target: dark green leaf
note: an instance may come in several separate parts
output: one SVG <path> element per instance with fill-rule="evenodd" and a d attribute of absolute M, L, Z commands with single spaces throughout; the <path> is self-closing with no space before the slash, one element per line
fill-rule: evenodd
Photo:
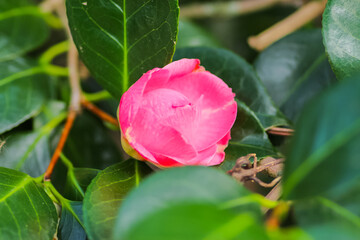
<path fill-rule="evenodd" d="M 325 198 L 318 198 L 305 201 L 300 201 L 295 204 L 295 217 L 298 224 L 302 228 L 311 236 L 315 239 L 321 239 L 336 240 L 340 239 L 345 240 L 355 240 L 359 238 L 360 232 L 360 217 L 342 206 Z M 353 203 L 358 205 L 359 198 L 355 199 L 350 199 Z"/>
<path fill-rule="evenodd" d="M 135 232 L 135 226 L 138 226 L 139 232 L 141 228 L 139 224 L 143 221 L 148 222 L 151 217 L 157 214 L 163 216 L 163 211 L 176 211 L 180 209 L 171 209 L 173 207 L 184 203 L 204 205 L 215 205 L 219 206 L 225 202 L 249 195 L 249 192 L 230 177 L 217 170 L 203 167 L 185 167 L 183 168 L 175 168 L 159 172 L 145 180 L 140 186 L 129 194 L 123 203 L 119 212 L 114 230 L 114 235 L 115 239 L 128 239 L 129 235 Z M 254 214 L 258 212 L 258 206 L 253 206 L 247 202 L 242 210 L 253 212 Z M 182 217 L 190 219 L 191 218 L 196 218 L 197 215 L 191 214 Z M 153 230 L 161 233 L 161 227 Z M 182 232 L 184 228 L 177 228 L 177 231 Z M 172 235 L 167 239 L 173 239 L 176 235 Z M 176 225 L 171 229 L 176 230 Z"/>
<path fill-rule="evenodd" d="M 237 159 L 250 153 L 256 153 L 258 158 L 261 158 L 267 156 L 272 156 L 276 155 L 276 151 L 269 140 L 267 135 L 265 131 L 260 122 L 256 116 L 243 102 L 237 101 L 238 109 L 237 118 L 233 127 L 231 131 L 231 139 L 228 146 L 225 151 L 226 155 L 225 160 L 220 166 L 221 169 L 227 171 L 233 168 Z"/>
<path fill-rule="evenodd" d="M 50 153 L 47 137 L 39 137 L 39 132 L 29 132 L 27 133 L 21 133 L 13 134 L 8 137 L 7 136 L 5 148 L 1 150 L 0 159 L 0 166 L 17 170 L 24 172 L 28 174 L 33 177 L 37 177 L 44 173 L 49 163 L 51 158 Z"/>
<path fill-rule="evenodd" d="M 84 214 L 84 222 L 86 230 L 90 238 L 94 240 L 99 239 L 104 240 L 111 239 L 112 230 L 114 225 L 118 210 L 124 197 L 130 189 L 138 185 L 140 180 L 149 172 L 149 168 L 144 163 L 131 159 L 107 168 L 98 174 L 96 178 L 92 181 L 87 190 L 85 195 L 83 208 Z"/>
<path fill-rule="evenodd" d="M 162 67 L 171 61 L 175 46 L 177 34 L 179 9 L 177 0 L 134 0 L 129 1 L 123 0 L 94 0 L 90 1 L 78 0 L 67 0 L 67 12 L 70 26 L 74 40 L 79 50 L 81 57 L 89 69 L 100 84 L 112 94 L 115 98 L 120 99 L 121 94 L 133 83 L 141 77 L 143 73 L 155 67 Z"/>
<path fill-rule="evenodd" d="M 240 57 L 230 51 L 222 49 L 202 47 L 198 47 L 194 48 L 186 48 L 177 50 L 174 59 L 177 60 L 183 58 L 196 58 L 200 59 L 202 65 L 208 70 L 222 79 L 232 88 L 234 93 L 236 93 L 236 98 L 245 103 L 256 114 L 264 128 L 266 129 L 273 126 L 282 125 L 288 125 L 287 121 L 274 104 L 267 93 L 265 88 L 257 76 L 252 66 Z"/>
<path fill-rule="evenodd" d="M 255 63 L 255 68 L 260 78 L 266 87 L 273 100 L 286 116 L 294 122 L 305 104 L 312 98 L 331 84 L 336 81 L 335 75 L 333 73 L 326 57 L 325 51 L 323 46 L 321 33 L 320 29 L 313 29 L 311 30 L 299 31 L 284 38 L 269 47 L 260 54 Z"/>
<path fill-rule="evenodd" d="M 191 22 L 187 21 L 180 21 L 179 24 L 179 29 L 178 40 L 176 46 L 176 48 L 190 47 L 202 46 L 215 47 L 220 47 L 221 45 L 216 39 L 203 29 L 195 24 Z"/>
<path fill-rule="evenodd" d="M 47 38 L 49 34 L 49 30 L 48 27 L 44 21 L 40 16 L 40 10 L 37 8 L 29 5 L 28 1 L 10 0 L 3 0 L 0 4 L 0 62 L 3 61 L 13 59 L 41 45 Z"/>
<path fill-rule="evenodd" d="M 120 137 L 119 133 L 114 133 L 112 137 L 109 132 L 107 132 L 101 121 L 89 113 L 83 111 L 82 115 L 78 116 L 70 133 L 63 153 L 71 160 L 75 167 L 80 167 L 102 169 L 119 162 L 123 160 L 123 158 L 120 152 L 119 147 L 115 145 L 115 141 L 119 141 Z"/>
<path fill-rule="evenodd" d="M 338 78 L 343 79 L 352 75 L 360 71 L 360 6 L 358 0 L 329 0 L 323 15 L 323 29 L 324 43 L 332 66 Z"/>
<path fill-rule="evenodd" d="M 63 207 L 62 209 L 61 216 L 59 224 L 58 235 L 59 240 L 86 240 L 86 235 L 85 231 L 78 221 L 75 218 L 67 209 Z M 83 206 L 82 202 L 70 202 L 70 204 L 73 210 L 80 220 L 82 220 L 83 213 L 82 212 L 82 206 Z"/>
<path fill-rule="evenodd" d="M 326 193 L 323 197 L 301 201 L 295 201 L 294 203 L 295 217 L 300 226 L 316 239 L 357 239 L 360 233 L 360 205 L 358 204 L 360 200 L 360 180 L 358 177 L 355 181 L 349 182 L 347 184 L 339 186 Z"/>
<path fill-rule="evenodd" d="M 187 203 L 183 203 L 174 206 L 165 208 L 147 216 L 146 218 L 135 225 L 125 237 L 118 238 L 114 236 L 115 239 L 130 240 L 141 240 L 145 239 L 150 240 L 182 240 L 186 239 L 197 240 L 223 240 L 246 239 L 257 240 L 255 239 L 263 240 L 267 239 L 264 231 L 257 222 L 256 218 L 249 212 L 238 214 L 219 208 L 215 205 L 206 203 L 191 204 Z"/>
<path fill-rule="evenodd" d="M 11 129 L 35 115 L 39 112 L 46 99 L 49 94 L 49 78 L 44 75 L 35 75 L 39 71 L 31 67 L 32 65 L 26 60 L 18 57 L 16 60 L 0 62 L 0 134 Z"/>
<path fill-rule="evenodd" d="M 347 183 L 352 181 L 359 175 L 360 167 L 360 153 L 359 149 L 360 141 L 360 84 L 359 77 L 354 77 L 337 85 L 310 103 L 304 110 L 298 122 L 290 153 L 286 161 L 284 173 L 284 195 L 286 198 L 297 199 L 322 194 L 336 187 L 343 186 Z"/>
<path fill-rule="evenodd" d="M 64 196 L 69 199 L 78 201 L 82 201 L 87 188 L 90 183 L 91 183 L 92 179 L 96 177 L 96 175 L 101 171 L 97 169 L 83 168 L 74 168 L 68 170 L 67 179 L 65 186 L 65 190 Z"/>
<path fill-rule="evenodd" d="M 57 214 L 53 203 L 43 190 L 43 189 L 36 185 L 32 178 L 25 174 L 14 170 L 4 168 L 0 168 L 0 233 L 0 239 L 8 240 L 11 239 L 32 239 L 36 240 L 41 239 L 52 239 L 53 236 L 56 230 L 57 222 Z"/>

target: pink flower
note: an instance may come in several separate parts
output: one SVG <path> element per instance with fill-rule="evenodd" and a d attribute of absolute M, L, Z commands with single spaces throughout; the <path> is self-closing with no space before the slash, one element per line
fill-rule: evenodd
<path fill-rule="evenodd" d="M 137 159 L 148 161 L 160 167 L 167 167 L 187 165 L 203 165 L 208 166 L 220 164 L 224 159 L 225 155 L 224 151 L 230 138 L 230 130 L 236 118 L 237 107 L 232 90 L 222 80 L 201 67 L 199 59 L 184 59 L 170 63 L 162 69 L 156 68 L 147 72 L 125 92 L 121 99 L 119 107 L 119 119 L 122 137 L 122 146 L 129 155 Z"/>

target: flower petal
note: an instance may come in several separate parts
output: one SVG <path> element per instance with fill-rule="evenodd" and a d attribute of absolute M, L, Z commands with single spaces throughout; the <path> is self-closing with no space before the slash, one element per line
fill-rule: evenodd
<path fill-rule="evenodd" d="M 169 71 L 157 68 L 151 70 L 146 73 L 136 82 L 129 88 L 127 92 L 124 93 L 120 101 L 119 110 L 119 116 L 120 128 L 124 131 L 129 127 L 131 122 L 133 122 L 142 101 L 142 97 L 144 93 L 145 89 L 148 85 L 156 85 L 160 82 L 166 82 L 169 78 Z"/>
<path fill-rule="evenodd" d="M 175 61 L 165 66 L 163 69 L 166 69 L 170 71 L 170 78 L 176 78 L 181 77 L 192 72 L 197 70 L 200 69 L 200 60 L 198 59 L 184 59 L 186 58 L 182 59 L 177 61 Z"/>
<path fill-rule="evenodd" d="M 153 112 L 147 109 L 140 108 L 134 121 L 125 134 L 125 136 L 131 146 L 136 150 L 143 156 L 146 157 L 142 150 L 136 148 L 137 144 L 141 145 L 146 150 L 153 155 L 161 155 L 169 157 L 174 157 L 182 159 L 191 159 L 197 156 L 197 153 L 193 146 L 186 141 L 178 131 L 171 127 L 161 124 L 153 113 Z"/>
<path fill-rule="evenodd" d="M 229 102 L 233 100 L 235 95 L 232 91 L 221 79 L 207 71 L 203 72 L 193 72 L 189 74 L 183 76 L 179 78 L 170 78 L 166 86 L 166 87 L 180 92 L 186 96 L 190 101 L 194 103 L 198 101 L 203 96 L 203 107 L 205 108 L 214 109 L 221 108 Z"/>

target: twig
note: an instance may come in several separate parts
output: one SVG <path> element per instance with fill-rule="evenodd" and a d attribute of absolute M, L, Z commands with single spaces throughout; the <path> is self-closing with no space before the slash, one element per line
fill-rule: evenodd
<path fill-rule="evenodd" d="M 43 1 L 40 5 L 40 9 L 41 8 L 43 12 L 51 12 L 55 10 L 62 2 L 63 4 L 63 0 L 47 0 Z"/>
<path fill-rule="evenodd" d="M 312 1 L 306 4 L 299 9 L 291 15 L 271 27 L 263 32 L 256 36 L 249 37 L 248 44 L 253 48 L 259 51 L 263 50 L 273 43 L 287 35 L 297 30 L 309 22 L 317 17 L 322 14 L 325 8 L 327 0 L 321 1 Z"/>
<path fill-rule="evenodd" d="M 118 126 L 118 122 L 117 119 L 114 118 L 100 109 L 96 106 L 85 99 L 83 97 L 81 100 L 82 107 L 83 106 L 103 120 L 108 122 L 116 126 Z"/>
<path fill-rule="evenodd" d="M 294 130 L 292 129 L 285 128 L 273 127 L 274 128 L 270 128 L 267 132 L 269 134 L 283 136 L 292 136 L 294 134 Z"/>
<path fill-rule="evenodd" d="M 257 159 L 256 154 L 248 154 L 248 155 L 241 157 L 237 160 L 235 166 L 227 173 L 237 180 L 241 182 L 245 182 L 250 180 L 255 181 L 261 186 L 266 187 L 272 187 L 280 181 L 281 177 L 277 177 L 270 183 L 266 183 L 262 181 L 256 177 L 257 173 L 279 164 L 282 164 L 284 161 L 284 159 L 274 159 L 271 161 L 259 166 L 257 166 Z M 250 159 L 253 156 L 254 160 L 253 164 L 251 164 Z"/>
<path fill-rule="evenodd" d="M 242 1 L 218 2 L 199 3 L 195 3 L 185 6 L 181 6 L 180 17 L 185 18 L 194 18 L 217 17 L 229 17 L 243 15 L 248 14 L 266 9 L 280 3 L 286 3 L 288 4 L 294 2 L 289 0 L 244 0 Z"/>
<path fill-rule="evenodd" d="M 266 195 L 266 198 L 270 200 L 275 201 L 279 200 L 280 196 L 281 196 L 282 186 L 281 182 L 282 181 L 278 182 L 274 188 Z"/>
<path fill-rule="evenodd" d="M 48 167 L 44 175 L 44 180 L 49 180 L 63 148 L 64 146 L 75 119 L 81 108 L 80 99 L 81 101 L 81 90 L 79 80 L 79 75 L 78 70 L 79 66 L 78 53 L 76 48 L 72 40 L 71 40 L 67 59 L 67 63 L 69 71 L 69 79 L 71 90 L 71 97 L 69 109 L 69 112 L 65 126 L 63 130 L 59 141 Z M 71 36 L 70 30 L 68 26 L 64 1 L 57 1 L 56 9 L 55 9 L 61 20 L 66 29 L 67 34 L 69 39 L 71 39 Z"/>
<path fill-rule="evenodd" d="M 48 181 L 51 177 L 51 175 L 59 157 L 66 141 L 74 121 L 76 117 L 76 112 L 74 111 L 70 111 L 68 115 L 66 123 L 61 135 L 60 139 L 53 155 L 50 162 L 48 167 L 44 175 L 44 179 Z"/>

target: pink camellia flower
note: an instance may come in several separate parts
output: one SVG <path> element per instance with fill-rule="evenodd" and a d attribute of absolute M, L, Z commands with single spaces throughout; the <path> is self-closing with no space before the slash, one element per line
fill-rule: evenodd
<path fill-rule="evenodd" d="M 232 90 L 219 78 L 202 68 L 198 59 L 184 59 L 170 63 L 162 69 L 156 68 L 147 72 L 123 94 L 120 102 L 118 115 L 122 135 L 121 140 L 124 150 L 131 156 L 140 160 L 146 160 L 160 167 L 168 167 L 188 165 L 203 165 L 208 166 L 220 164 L 224 159 L 225 155 L 224 151 L 230 138 L 230 130 L 236 118 L 237 107 Z"/>

